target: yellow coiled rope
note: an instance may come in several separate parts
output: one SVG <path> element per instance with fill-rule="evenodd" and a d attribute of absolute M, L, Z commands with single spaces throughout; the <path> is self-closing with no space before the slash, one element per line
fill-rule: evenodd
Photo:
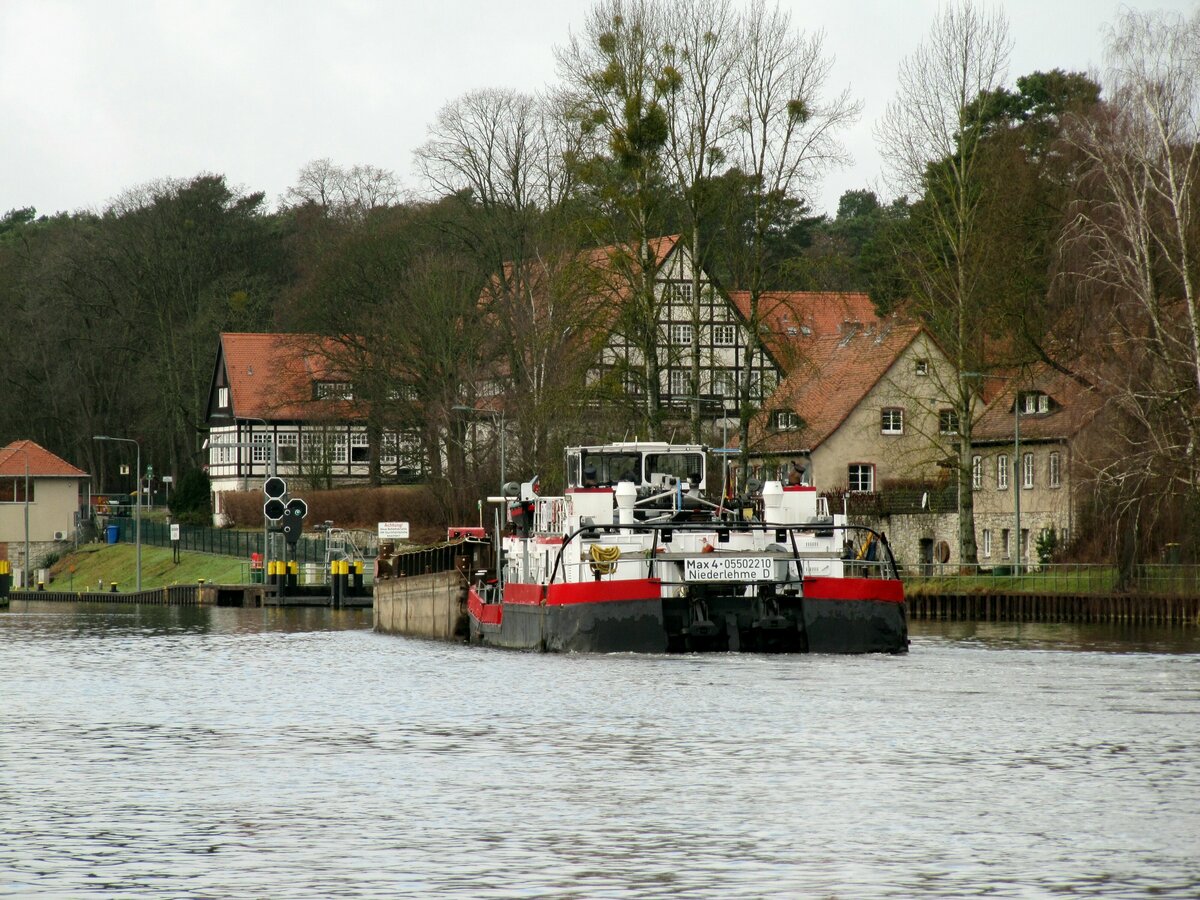
<path fill-rule="evenodd" d="M 589 554 L 591 561 L 591 569 L 595 575 L 607 575 L 615 571 L 617 562 L 621 555 L 620 546 L 604 546 L 593 544 L 590 548 Z"/>

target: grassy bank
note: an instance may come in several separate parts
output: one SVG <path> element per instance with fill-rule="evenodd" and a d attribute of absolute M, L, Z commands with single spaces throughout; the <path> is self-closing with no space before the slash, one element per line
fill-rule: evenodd
<path fill-rule="evenodd" d="M 136 587 L 136 547 L 130 544 L 93 544 L 83 546 L 77 551 L 63 557 L 51 567 L 47 588 L 58 590 L 95 590 L 102 583 L 106 591 L 115 580 L 118 591 L 133 591 Z M 249 580 L 248 562 L 234 557 L 184 551 L 180 555 L 180 563 L 174 563 L 171 549 L 142 546 L 142 585 L 145 590 L 176 584 L 194 583 L 202 579 L 208 583 L 231 584 L 244 583 Z"/>

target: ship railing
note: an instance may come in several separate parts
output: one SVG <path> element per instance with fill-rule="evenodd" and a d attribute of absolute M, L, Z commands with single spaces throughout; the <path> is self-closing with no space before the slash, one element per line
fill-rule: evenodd
<path fill-rule="evenodd" d="M 777 558 L 794 561 L 802 578 L 805 573 L 805 557 L 796 543 L 797 534 L 814 533 L 842 537 L 842 552 L 838 558 L 843 562 L 843 575 L 849 575 L 852 571 L 861 576 L 874 573 L 883 578 L 898 579 L 898 569 L 886 536 L 867 526 L 824 522 L 778 523 L 749 522 L 725 523 L 677 521 L 668 523 L 656 522 L 616 523 L 599 525 L 586 524 L 567 534 L 557 553 L 548 582 L 567 579 L 566 551 L 573 541 L 602 540 L 604 535 L 651 535 L 646 577 L 655 577 L 655 563 L 660 547 L 668 545 L 676 533 L 700 532 L 717 535 L 719 546 L 722 533 L 774 532 L 775 542 L 786 548 Z M 580 552 L 581 565 L 591 565 L 588 552 Z"/>

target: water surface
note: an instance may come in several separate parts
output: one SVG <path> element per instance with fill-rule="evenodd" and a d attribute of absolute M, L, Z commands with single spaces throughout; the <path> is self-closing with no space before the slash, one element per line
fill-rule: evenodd
<path fill-rule="evenodd" d="M 1024 625 L 915 624 L 912 652 L 902 657 L 630 656 L 537 656 L 375 635 L 367 613 L 100 606 L 15 603 L 0 623 L 0 896 L 173 898 L 450 897 L 1196 897 L 1200 890 L 1200 645 L 1196 631 Z"/>

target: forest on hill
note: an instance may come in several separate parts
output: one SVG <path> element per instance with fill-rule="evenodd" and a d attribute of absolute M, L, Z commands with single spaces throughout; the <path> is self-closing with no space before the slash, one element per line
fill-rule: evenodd
<path fill-rule="evenodd" d="M 102 209 L 49 215 L 18 208 L 0 216 L 0 315 L 7 328 L 0 410 L 0 444 L 28 437 L 103 479 L 117 464 L 120 447 L 91 440 L 98 433 L 137 437 L 144 461 L 177 477 L 199 465 L 218 334 L 223 331 L 311 332 L 333 338 L 377 427 L 419 428 L 433 470 L 463 438 L 453 407 L 476 404 L 481 383 L 510 411 L 515 466 L 526 472 L 556 464 L 563 443 L 596 429 L 581 412 L 595 399 L 640 435 L 661 433 L 667 413 L 655 404 L 660 375 L 647 364 L 636 403 L 621 384 L 588 384 L 578 338 L 599 315 L 588 278 L 570 263 L 589 247 L 627 247 L 625 305 L 605 323 L 651 355 L 659 336 L 651 239 L 675 233 L 718 286 L 750 292 L 749 335 L 758 333 L 758 299 L 773 290 L 868 291 L 882 313 L 898 309 L 927 323 L 961 376 L 954 402 L 961 426 L 957 476 L 970 494 L 971 424 L 980 412 L 979 382 L 1046 365 L 1102 393 L 1111 445 L 1092 466 L 1090 507 L 1107 530 L 1196 534 L 1200 459 L 1200 18 L 1125 11 L 1112 25 L 1103 75 L 1054 70 L 1008 75 L 1009 38 L 1003 16 L 966 4 L 945 7 L 896 75 L 897 94 L 876 129 L 894 196 L 850 190 L 828 215 L 813 210 L 811 198 L 824 173 L 845 160 L 839 134 L 860 114 L 857 100 L 831 80 L 820 35 L 808 34 L 782 8 L 755 1 L 741 14 L 719 0 L 599 0 L 557 52 L 559 80 L 535 96 L 487 86 L 447 102 L 417 153 L 421 192 L 408 193 L 386 167 L 317 160 L 304 167 L 278 204 L 212 173 L 133 186 Z M 744 441 L 754 410 L 743 382 L 739 416 Z M 699 390 L 687 424 L 701 434 Z M 537 291 L 526 268 L 505 263 L 538 260 Z"/>

